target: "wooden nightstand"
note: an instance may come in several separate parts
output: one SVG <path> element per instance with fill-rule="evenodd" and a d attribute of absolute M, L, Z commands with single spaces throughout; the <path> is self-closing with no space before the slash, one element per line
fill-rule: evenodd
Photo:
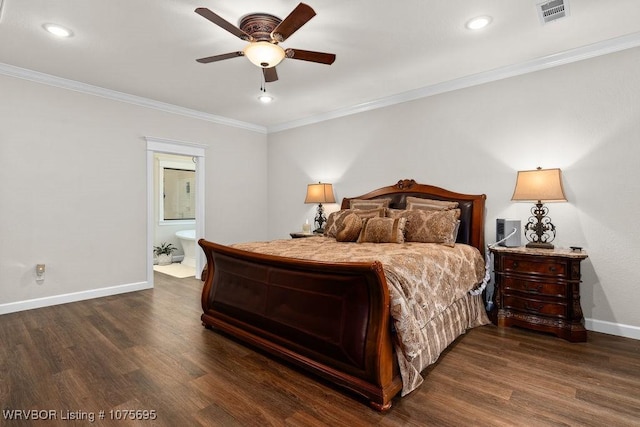
<path fill-rule="evenodd" d="M 496 295 L 498 326 L 509 326 L 514 325 L 551 333 L 572 342 L 585 342 L 587 337 L 582 310 L 580 304 L 580 262 L 588 256 L 583 250 L 575 251 L 568 249 L 531 249 L 524 247 L 512 248 L 496 246 L 490 249 L 494 256 L 495 288 Z"/>
<path fill-rule="evenodd" d="M 321 234 L 313 233 L 295 232 L 291 232 L 290 234 L 291 238 L 305 238 L 310 237 L 321 236 Z"/>

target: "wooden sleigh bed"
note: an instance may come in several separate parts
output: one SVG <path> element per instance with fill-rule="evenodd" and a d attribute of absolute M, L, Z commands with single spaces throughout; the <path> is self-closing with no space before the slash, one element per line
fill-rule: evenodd
<path fill-rule="evenodd" d="M 397 354 L 399 343 L 391 311 L 392 300 L 383 263 L 377 260 L 362 262 L 331 262 L 272 255 L 214 243 L 202 239 L 198 242 L 206 255 L 208 268 L 205 274 L 202 296 L 202 321 L 206 328 L 216 328 L 238 339 L 318 375 L 365 398 L 372 407 L 380 411 L 388 411 L 394 397 L 404 389 Z M 389 209 L 405 209 L 407 197 L 413 197 L 457 202 L 460 213 L 456 246 L 473 245 L 484 258 L 484 205 L 486 196 L 461 194 L 410 180 L 402 180 L 394 185 L 378 189 L 353 199 L 363 200 L 390 199 Z M 449 316 L 446 312 L 438 318 L 441 325 L 449 331 L 429 363 L 433 363 L 441 351 L 468 328 L 487 323 L 481 295 L 466 295 L 455 302 L 466 307 L 455 326 L 447 326 Z M 309 245 L 329 239 L 322 237 L 287 240 Z M 349 209 L 351 199 L 345 197 L 340 208 Z M 358 243 L 343 243 L 353 248 Z"/>

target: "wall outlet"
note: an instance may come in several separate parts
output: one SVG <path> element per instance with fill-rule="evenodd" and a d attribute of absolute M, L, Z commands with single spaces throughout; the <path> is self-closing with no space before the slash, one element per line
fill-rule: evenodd
<path fill-rule="evenodd" d="M 40 283 L 40 282 L 44 281 L 45 273 L 45 264 L 37 264 L 36 267 L 35 271 L 36 275 L 36 281 Z"/>

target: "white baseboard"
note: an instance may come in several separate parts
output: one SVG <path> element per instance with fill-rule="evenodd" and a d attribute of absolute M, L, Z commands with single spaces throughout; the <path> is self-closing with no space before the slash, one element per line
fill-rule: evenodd
<path fill-rule="evenodd" d="M 68 303 L 91 299 L 152 288 L 154 284 L 146 282 L 141 282 L 121 285 L 59 295 L 9 303 L 4 304 L 0 304 L 0 315 L 33 309 Z"/>
<path fill-rule="evenodd" d="M 585 328 L 591 331 L 604 333 L 633 339 L 640 340 L 640 327 L 610 322 L 587 318 L 585 321 Z"/>

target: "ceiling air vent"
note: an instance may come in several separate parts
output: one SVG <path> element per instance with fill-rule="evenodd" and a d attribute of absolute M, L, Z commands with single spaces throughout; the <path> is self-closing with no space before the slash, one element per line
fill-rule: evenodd
<path fill-rule="evenodd" d="M 538 13 L 540 20 L 543 25 L 548 23 L 568 16 L 569 14 L 568 0 L 551 0 L 537 5 Z"/>

